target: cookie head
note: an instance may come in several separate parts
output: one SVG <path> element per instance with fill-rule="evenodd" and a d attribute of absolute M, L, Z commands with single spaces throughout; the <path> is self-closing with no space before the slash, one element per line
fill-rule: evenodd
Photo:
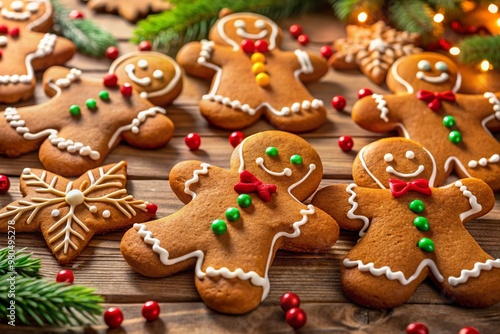
<path fill-rule="evenodd" d="M 153 104 L 160 105 L 165 105 L 171 103 L 180 93 L 182 89 L 182 83 L 181 70 L 178 64 L 171 58 L 163 54 L 155 52 L 132 52 L 116 59 L 110 67 L 109 72 L 117 75 L 120 83 L 129 82 L 134 89 L 140 93 L 141 97 L 150 100 Z"/>
<path fill-rule="evenodd" d="M 253 42 L 262 41 L 266 42 L 270 51 L 281 44 L 282 33 L 280 28 L 272 21 L 268 18 L 264 16 L 252 13 L 235 13 L 226 15 L 218 20 L 210 32 L 210 39 L 218 44 L 231 46 L 235 50 L 240 49 L 242 40 L 249 40 Z"/>
<path fill-rule="evenodd" d="M 231 160 L 231 165 L 232 169 L 236 169 L 241 173 L 244 169 L 258 177 L 261 182 L 275 184 L 278 188 L 278 192 L 289 190 L 294 197 L 301 201 L 305 199 L 315 191 L 319 185 L 323 173 L 322 164 L 319 156 L 312 146 L 303 139 L 299 137 L 285 132 L 277 131 L 265 131 L 247 138 L 234 151 Z"/>
<path fill-rule="evenodd" d="M 430 153 L 418 143 L 404 138 L 388 138 L 379 140 L 364 147 L 359 153 L 355 160 L 353 167 L 353 177 L 356 184 L 360 186 L 372 188 L 389 188 L 388 180 L 396 178 L 408 182 L 418 179 L 425 179 L 429 181 L 429 185 L 433 186 L 436 174 L 436 168 L 434 159 Z"/>
<path fill-rule="evenodd" d="M 426 90 L 434 92 L 451 91 L 455 92 L 460 88 L 461 82 L 461 76 L 457 66 L 452 60 L 447 57 L 440 54 L 427 52 L 401 57 L 393 64 L 388 74 L 387 80 L 387 84 L 390 89 L 395 92 L 404 92 L 413 93 L 422 90 Z"/>
<path fill-rule="evenodd" d="M 11 21 L 15 21 L 17 25 L 21 25 L 31 23 L 35 23 L 35 27 L 39 21 L 41 23 L 49 20 L 51 17 L 51 7 L 48 0 L 4 0 L 0 1 L 1 17 L 0 21 L 4 20 Z"/>

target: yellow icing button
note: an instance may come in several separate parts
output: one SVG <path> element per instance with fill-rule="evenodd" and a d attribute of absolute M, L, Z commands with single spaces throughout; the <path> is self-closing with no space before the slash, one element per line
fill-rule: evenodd
<path fill-rule="evenodd" d="M 254 74 L 258 74 L 266 71 L 266 66 L 262 62 L 258 62 L 252 65 L 252 71 Z"/>
<path fill-rule="evenodd" d="M 268 74 L 264 73 L 260 73 L 256 75 L 256 81 L 259 86 L 266 86 L 270 84 L 270 78 Z"/>
<path fill-rule="evenodd" d="M 260 63 L 264 63 L 266 59 L 265 55 L 261 53 L 257 52 L 251 56 L 251 60 L 253 64 L 260 62 Z"/>

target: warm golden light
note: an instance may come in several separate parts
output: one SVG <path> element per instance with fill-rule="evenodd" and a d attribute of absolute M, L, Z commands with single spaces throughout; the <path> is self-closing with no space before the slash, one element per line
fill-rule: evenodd
<path fill-rule="evenodd" d="M 470 11 L 474 9 L 475 9 L 476 5 L 474 1 L 463 1 L 461 6 L 463 11 L 466 12 Z"/>
<path fill-rule="evenodd" d="M 491 13 L 493 13 L 493 14 L 498 12 L 498 6 L 494 4 L 490 4 L 488 7 L 488 11 Z"/>
<path fill-rule="evenodd" d="M 444 15 L 440 13 L 436 13 L 438 14 L 435 14 L 433 20 L 437 23 L 441 23 L 444 19 Z"/>
<path fill-rule="evenodd" d="M 450 54 L 455 56 L 459 54 L 460 53 L 460 49 L 457 47 L 451 47 L 449 50 L 449 52 Z"/>
<path fill-rule="evenodd" d="M 360 22 L 362 23 L 366 21 L 368 17 L 367 13 L 363 12 L 359 13 L 357 18 L 359 22 Z"/>
<path fill-rule="evenodd" d="M 488 60 L 483 60 L 480 65 L 481 70 L 485 72 L 489 70 L 491 66 Z"/>
<path fill-rule="evenodd" d="M 497 21 L 497 25 L 500 26 L 500 17 Z"/>

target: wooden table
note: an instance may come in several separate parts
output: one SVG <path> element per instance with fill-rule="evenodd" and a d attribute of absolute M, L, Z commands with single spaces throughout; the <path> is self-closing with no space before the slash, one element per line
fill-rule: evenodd
<path fill-rule="evenodd" d="M 292 332 L 279 305 L 281 294 L 290 291 L 297 293 L 302 301 L 301 307 L 307 312 L 308 322 L 301 332 L 370 333 L 403 333 L 407 324 L 418 321 L 426 323 L 432 333 L 457 333 L 463 326 L 474 326 L 483 333 L 496 333 L 500 324 L 500 305 L 486 309 L 468 309 L 456 306 L 426 280 L 405 305 L 390 310 L 372 310 L 355 305 L 343 294 L 339 280 L 340 261 L 355 243 L 355 233 L 342 233 L 338 242 L 327 254 L 301 254 L 279 251 L 269 273 L 271 288 L 269 296 L 256 310 L 241 316 L 222 315 L 209 310 L 200 299 L 194 287 L 194 275 L 192 271 L 161 279 L 146 278 L 134 272 L 124 261 L 119 250 L 122 231 L 94 237 L 82 253 L 68 268 L 74 272 L 75 283 L 93 287 L 106 298 L 106 306 L 119 306 L 123 311 L 125 319 L 121 328 L 107 331 L 107 326 L 103 322 L 88 328 L 72 328 L 76 332 L 101 333 L 152 333 L 175 332 L 199 333 L 218 332 Z M 232 148 L 227 139 L 230 132 L 209 126 L 198 110 L 198 100 L 209 88 L 209 82 L 185 76 L 183 93 L 167 111 L 176 126 L 175 136 L 166 147 L 152 151 L 143 151 L 120 144 L 105 161 L 111 163 L 126 160 L 129 166 L 128 189 L 135 197 L 159 204 L 158 217 L 170 215 L 184 206 L 171 192 L 167 178 L 170 170 L 177 162 L 192 159 L 198 159 L 227 169 Z M 314 96 L 323 100 L 328 109 L 328 122 L 318 130 L 303 135 L 321 155 L 324 166 L 324 178 L 321 186 L 351 181 L 351 163 L 360 148 L 382 136 L 362 130 L 353 123 L 348 112 L 356 100 L 358 89 L 366 87 L 381 93 L 389 91 L 372 83 L 358 72 L 344 73 L 331 71 L 320 82 L 308 85 Z M 300 23 L 313 42 L 304 49 L 317 52 L 322 45 L 344 35 L 344 26 L 335 20 L 332 13 L 326 11 L 322 14 L 311 14 L 279 22 L 286 29 L 292 23 Z M 485 216 L 467 224 L 468 229 L 485 251 L 495 257 L 500 257 L 500 195 L 496 195 L 495 209 Z M 69 8 L 78 8 L 120 39 L 121 53 L 136 50 L 136 46 L 128 42 L 133 26 L 116 16 L 89 12 L 78 0 L 65 0 Z M 5 205 L 21 197 L 18 189 L 20 172 L 26 167 L 42 168 L 35 152 L 16 159 L 0 158 L 0 173 L 8 175 L 12 183 L 10 193 L 0 196 L 0 205 Z M 62 268 L 51 254 L 40 234 L 17 234 L 16 248 L 26 247 L 42 260 L 42 274 L 52 280 Z M 106 59 L 93 59 L 77 54 L 66 66 L 81 68 L 87 76 L 101 77 L 111 62 Z M 161 319 L 148 324 L 141 316 L 141 305 L 148 300 L 156 300 L 161 303 Z M 201 150 L 190 152 L 184 143 L 184 136 L 190 132 L 198 132 L 202 138 Z M 355 149 L 349 153 L 342 152 L 337 145 L 337 140 L 342 134 L 354 137 Z M 337 112 L 328 103 L 334 95 L 344 95 L 349 103 L 345 113 Z M 267 122 L 261 121 L 244 131 L 247 136 L 271 128 Z M 283 49 L 298 48 L 297 42 L 285 32 Z M 24 104 L 39 103 L 47 99 L 39 85 L 35 99 Z M 12 332 L 12 327 L 0 324 L 0 332 Z M 16 327 L 18 333 L 28 333 L 34 330 Z M 6 245 L 6 239 L 0 239 L 0 248 Z"/>

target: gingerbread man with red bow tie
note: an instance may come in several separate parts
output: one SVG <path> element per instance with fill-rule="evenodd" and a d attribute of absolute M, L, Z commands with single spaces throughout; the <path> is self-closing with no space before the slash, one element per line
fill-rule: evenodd
<path fill-rule="evenodd" d="M 353 165 L 353 176 L 355 183 L 331 185 L 319 190 L 312 200 L 312 204 L 330 214 L 342 228 L 359 231 L 361 239 L 347 254 L 342 262 L 340 278 L 343 289 L 347 296 L 360 305 L 376 308 L 388 308 L 398 306 L 409 299 L 423 280 L 430 277 L 449 299 L 461 305 L 472 307 L 487 307 L 500 302 L 500 259 L 488 255 L 465 229 L 464 224 L 489 212 L 494 206 L 494 194 L 485 182 L 474 178 L 461 179 L 444 187 L 433 187 L 436 180 L 436 162 L 430 152 L 414 141 L 402 138 L 386 138 L 365 146 L 359 153 Z"/>
<path fill-rule="evenodd" d="M 421 53 L 400 58 L 392 65 L 387 78 L 388 87 L 396 94 L 388 95 L 373 94 L 356 102 L 352 110 L 352 117 L 357 124 L 368 130 L 376 132 L 385 132 L 397 130 L 401 136 L 417 141 L 429 150 L 436 160 L 437 171 L 434 185 L 442 185 L 453 169 L 460 178 L 473 177 L 482 179 L 495 191 L 500 189 L 500 143 L 492 135 L 490 131 L 500 129 L 500 93 L 489 92 L 478 95 L 457 94 L 462 81 L 461 75 L 456 65 L 447 57 L 434 53 Z"/>

